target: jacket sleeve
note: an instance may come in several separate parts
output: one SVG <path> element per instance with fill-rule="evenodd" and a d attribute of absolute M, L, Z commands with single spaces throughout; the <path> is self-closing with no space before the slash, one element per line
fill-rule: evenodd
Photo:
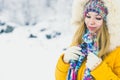
<path fill-rule="evenodd" d="M 69 64 L 63 62 L 63 55 L 61 55 L 56 66 L 55 75 L 55 80 L 66 80 L 66 77 L 68 72 L 69 66 Z"/>
<path fill-rule="evenodd" d="M 113 51 L 113 55 L 115 55 L 114 59 L 111 58 L 114 56 L 111 56 L 110 61 L 113 62 L 111 61 L 115 62 L 113 64 L 113 68 L 112 68 L 104 61 L 97 67 L 99 68 L 97 68 L 90 73 L 95 77 L 96 80 L 120 80 L 120 47 L 118 51 L 117 49 L 114 53 Z"/>

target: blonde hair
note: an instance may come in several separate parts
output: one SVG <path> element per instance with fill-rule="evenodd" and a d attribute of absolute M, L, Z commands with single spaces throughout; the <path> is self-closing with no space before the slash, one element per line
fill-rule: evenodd
<path fill-rule="evenodd" d="M 107 29 L 106 23 L 107 22 L 103 21 L 103 25 L 100 29 L 98 33 L 98 34 L 97 38 L 100 50 L 99 51 L 98 55 L 99 57 L 103 57 L 103 56 L 107 55 L 109 49 L 110 41 L 110 37 L 108 31 L 108 27 Z M 78 27 L 73 37 L 72 45 L 70 46 L 75 46 L 81 44 L 82 42 L 82 36 L 84 35 L 86 28 L 84 21 L 83 19 L 81 23 L 78 23 L 76 24 Z"/>

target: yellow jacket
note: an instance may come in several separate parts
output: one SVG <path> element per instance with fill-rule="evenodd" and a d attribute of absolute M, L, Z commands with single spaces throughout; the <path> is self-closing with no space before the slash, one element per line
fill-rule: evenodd
<path fill-rule="evenodd" d="M 96 80 L 120 80 L 120 47 L 117 47 L 116 49 L 109 53 L 109 55 L 105 57 L 105 58 L 102 62 L 97 68 L 92 71 L 91 70 L 91 74 L 95 79 Z M 69 67 L 69 64 L 64 63 L 63 60 L 63 56 L 65 55 L 61 55 L 56 66 L 55 75 L 56 80 L 66 80 L 67 75 Z M 82 80 L 83 74 L 84 74 L 85 64 L 86 61 L 84 61 L 78 72 L 78 75 L 77 80 Z"/>

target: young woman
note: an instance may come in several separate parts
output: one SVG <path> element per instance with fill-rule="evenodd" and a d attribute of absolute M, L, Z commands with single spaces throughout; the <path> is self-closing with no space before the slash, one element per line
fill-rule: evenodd
<path fill-rule="evenodd" d="M 71 45 L 60 57 L 57 64 L 55 74 L 56 80 L 120 80 L 120 19 L 120 9 L 119 5 L 120 1 L 118 0 L 114 0 L 114 2 L 111 0 L 74 0 L 73 7 L 72 21 L 78 28 L 73 38 L 73 41 Z"/>

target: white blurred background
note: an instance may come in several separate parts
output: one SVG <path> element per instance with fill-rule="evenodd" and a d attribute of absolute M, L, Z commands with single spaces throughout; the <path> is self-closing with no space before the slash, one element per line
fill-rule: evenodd
<path fill-rule="evenodd" d="M 74 31 L 74 27 L 72 26 L 70 22 L 71 16 L 71 12 L 72 0 L 0 0 L 0 80 L 55 80 L 55 68 L 57 61 L 59 57 L 66 48 L 70 45 L 73 35 Z"/>

